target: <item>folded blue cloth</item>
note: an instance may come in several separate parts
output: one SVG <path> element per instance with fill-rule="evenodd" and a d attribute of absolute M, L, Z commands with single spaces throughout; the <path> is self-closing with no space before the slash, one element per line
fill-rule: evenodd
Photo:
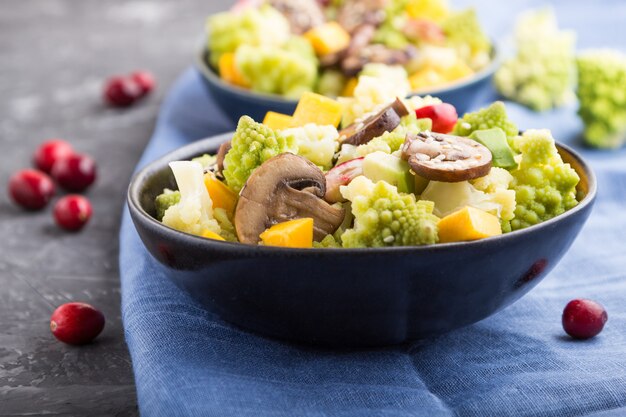
<path fill-rule="evenodd" d="M 511 116 L 521 128 L 550 127 L 557 138 L 577 148 L 593 165 L 600 183 L 597 205 L 581 235 L 559 265 L 537 288 L 510 308 L 475 325 L 438 338 L 390 348 L 350 351 L 319 350 L 268 339 L 235 328 L 200 307 L 193 299 L 167 279 L 167 271 L 146 252 L 126 212 L 120 234 L 120 263 L 124 328 L 134 367 L 140 411 L 146 416 L 520 416 L 626 415 L 626 318 L 624 303 L 626 292 L 626 262 L 624 236 L 626 229 L 626 151 L 605 152 L 580 149 L 578 136 L 581 126 L 572 107 L 538 115 L 512 104 L 507 104 Z M 155 133 L 138 166 L 191 141 L 233 128 L 206 93 L 196 70 L 188 70 L 178 81 L 163 106 Z M 564 3 L 558 11 L 562 26 L 580 28 L 581 43 L 586 46 L 616 43 L 623 47 L 626 40 L 611 35 L 620 28 L 626 6 L 619 2 L 576 1 Z M 608 309 L 609 321 L 603 333 L 591 341 L 577 342 L 565 336 L 560 325 L 561 310 L 570 299 L 581 297 L 596 299 Z M 492 30 L 505 29 L 513 9 L 524 9 L 535 2 L 521 2 L 515 5 L 482 2 L 483 20 L 493 23 Z M 494 99 L 491 91 L 481 101 Z"/>

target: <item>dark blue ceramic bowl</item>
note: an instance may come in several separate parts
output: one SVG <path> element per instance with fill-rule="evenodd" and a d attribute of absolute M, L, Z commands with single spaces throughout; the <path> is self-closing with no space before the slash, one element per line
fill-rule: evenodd
<path fill-rule="evenodd" d="M 297 100 L 289 99 L 276 95 L 258 93 L 232 85 L 223 81 L 207 62 L 209 53 L 204 46 L 197 56 L 196 66 L 202 74 L 205 85 L 223 111 L 236 123 L 242 115 L 247 115 L 258 121 L 262 121 L 267 111 L 273 111 L 286 114 L 292 114 L 296 108 Z M 480 91 L 490 83 L 492 76 L 499 64 L 499 60 L 496 47 L 494 45 L 491 63 L 485 68 L 471 77 L 442 87 L 421 91 L 412 95 L 431 95 L 439 98 L 443 101 L 453 104 L 460 115 L 464 114 L 469 108 Z"/>
<path fill-rule="evenodd" d="M 219 314 L 226 320 L 261 334 L 299 342 L 328 345 L 363 346 L 394 344 L 444 333 L 479 321 L 513 303 L 541 281 L 568 249 L 589 216 L 596 194 L 596 177 L 582 159 L 569 148 L 559 145 L 561 156 L 574 167 L 582 179 L 578 189 L 581 201 L 578 206 L 562 215 L 538 225 L 504 235 L 473 242 L 454 243 L 417 247 L 399 247 L 375 249 L 296 249 L 256 246 L 210 240 L 186 234 L 167 227 L 155 220 L 154 198 L 165 188 L 177 188 L 167 163 L 176 160 L 186 160 L 207 152 L 215 152 L 220 143 L 229 139 L 233 134 L 224 134 L 188 145 L 148 165 L 135 176 L 129 187 L 128 200 L 131 215 L 140 236 L 149 252 L 166 267 L 172 280 L 187 291 L 208 309 Z"/>

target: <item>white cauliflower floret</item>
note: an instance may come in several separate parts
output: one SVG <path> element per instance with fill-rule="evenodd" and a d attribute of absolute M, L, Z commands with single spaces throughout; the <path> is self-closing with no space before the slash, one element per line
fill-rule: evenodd
<path fill-rule="evenodd" d="M 422 199 L 433 201 L 435 205 L 434 214 L 443 217 L 467 206 L 481 209 L 497 216 L 502 222 L 507 223 L 513 218 L 516 204 L 515 191 L 508 189 L 513 179 L 512 175 L 506 170 L 501 168 L 492 168 L 488 175 L 470 182 L 466 181 L 451 183 L 431 181 L 421 195 Z"/>
<path fill-rule="evenodd" d="M 202 166 L 199 162 L 191 161 L 176 161 L 169 164 L 174 174 L 181 197 L 178 203 L 169 207 L 165 212 L 162 221 L 166 225 L 180 231 L 196 235 L 202 235 L 204 231 L 209 231 L 220 234 L 220 226 L 213 216 L 212 202 L 204 183 L 204 174 Z"/>
<path fill-rule="evenodd" d="M 405 97 L 411 90 L 406 71 L 402 66 L 389 66 L 382 64 L 368 64 L 364 68 L 359 78 L 352 97 L 339 97 L 338 100 L 342 105 L 344 110 L 342 124 L 346 126 L 396 99 L 396 97 Z"/>
<path fill-rule="evenodd" d="M 282 131 L 282 135 L 294 137 L 298 147 L 298 154 L 306 158 L 315 164 L 324 168 L 328 169 L 332 167 L 334 154 L 339 150 L 339 134 L 336 128 L 331 125 L 324 126 L 311 123 L 302 127 L 286 129 Z"/>
<path fill-rule="evenodd" d="M 402 100 L 405 105 L 409 111 L 412 115 L 415 111 L 415 110 L 431 105 L 441 104 L 443 102 L 439 98 L 428 95 L 426 96 L 420 96 L 416 95 Z"/>

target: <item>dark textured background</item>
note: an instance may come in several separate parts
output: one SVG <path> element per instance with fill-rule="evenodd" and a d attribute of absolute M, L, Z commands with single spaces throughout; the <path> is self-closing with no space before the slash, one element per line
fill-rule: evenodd
<path fill-rule="evenodd" d="M 93 155 L 99 167 L 99 181 L 86 193 L 94 205 L 94 216 L 86 228 L 78 234 L 63 233 L 53 223 L 50 206 L 37 214 L 24 212 L 12 205 L 5 191 L 0 194 L 0 416 L 41 414 L 62 415 L 136 415 L 136 400 L 130 361 L 124 341 L 120 315 L 117 232 L 127 184 L 134 166 L 151 133 L 162 96 L 179 72 L 192 63 L 194 51 L 201 41 L 205 16 L 230 2 L 191 0 L 79 0 L 0 0 L 0 155 L 0 179 L 5 186 L 12 172 L 30 165 L 34 147 L 47 138 L 60 137 L 70 141 L 76 149 Z M 56 341 L 49 332 L 49 317 L 55 307 L 69 301 L 85 301 L 99 307 L 107 317 L 106 328 L 95 344 L 79 348 L 70 347 Z M 103 79 L 112 74 L 129 72 L 142 67 L 153 72 L 159 81 L 158 92 L 131 109 L 118 111 L 104 107 L 100 98 Z"/>

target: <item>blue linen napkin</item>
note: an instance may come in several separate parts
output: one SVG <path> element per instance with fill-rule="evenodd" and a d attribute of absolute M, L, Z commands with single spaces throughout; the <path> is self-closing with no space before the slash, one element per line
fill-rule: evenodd
<path fill-rule="evenodd" d="M 125 331 L 134 369 L 140 410 L 143 416 L 485 416 L 567 416 L 580 415 L 611 416 L 626 415 L 626 319 L 624 300 L 626 293 L 626 261 L 624 239 L 626 228 L 626 150 L 611 152 L 585 150 L 579 144 L 580 125 L 573 106 L 538 115 L 516 105 L 507 103 L 511 118 L 522 128 L 549 127 L 558 139 L 577 148 L 594 167 L 600 186 L 597 204 L 585 228 L 564 259 L 538 287 L 510 308 L 477 324 L 431 340 L 381 349 L 349 351 L 319 350 L 263 338 L 231 326 L 205 310 L 167 279 L 165 269 L 147 253 L 125 211 L 120 234 L 120 267 L 122 283 L 122 306 Z M 154 135 L 138 166 L 191 141 L 233 128 L 206 93 L 196 70 L 187 70 L 176 83 L 163 106 Z M 563 27 L 578 28 L 583 46 L 606 45 L 625 48 L 626 39 L 613 36 L 623 18 L 626 6 L 617 1 L 592 3 L 578 0 L 561 4 L 557 11 Z M 560 322 L 561 311 L 568 300 L 580 297 L 595 299 L 606 307 L 610 318 L 604 332 L 592 341 L 576 342 L 563 335 Z M 507 27 L 515 11 L 536 5 L 532 0 L 511 5 L 482 1 L 481 16 L 495 34 Z M 491 91 L 475 102 L 475 107 L 495 97 Z"/>

